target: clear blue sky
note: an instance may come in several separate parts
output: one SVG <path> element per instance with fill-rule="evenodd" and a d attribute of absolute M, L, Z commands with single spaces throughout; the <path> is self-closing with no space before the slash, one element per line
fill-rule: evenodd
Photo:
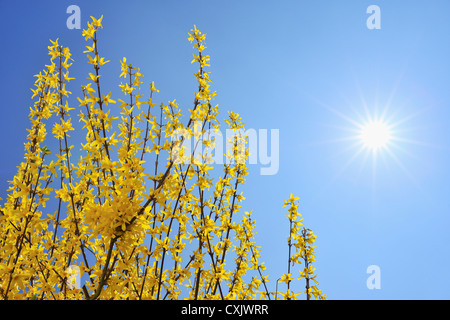
<path fill-rule="evenodd" d="M 109 84 L 110 90 L 119 83 L 119 60 L 123 57 L 140 67 L 146 84 L 153 80 L 160 91 L 156 101 L 177 100 L 185 110 L 192 107 L 195 84 L 191 45 L 187 40 L 187 33 L 194 25 L 207 34 L 207 52 L 211 57 L 211 77 L 221 111 L 233 110 L 242 116 L 248 129 L 280 129 L 280 169 L 275 176 L 259 175 L 260 165 L 253 165 L 244 190 L 246 198 L 244 210 L 253 209 L 258 241 L 270 275 L 272 289 L 277 278 L 286 271 L 288 226 L 282 205 L 291 192 L 300 197 L 300 209 L 306 225 L 317 234 L 315 266 L 321 289 L 332 299 L 449 299 L 450 271 L 449 231 L 450 221 L 450 140 L 450 89 L 450 27 L 448 23 L 449 1 L 390 1 L 376 0 L 296 1 L 30 1 L 0 2 L 0 31 L 2 40 L 0 90 L 2 115 L 0 119 L 0 197 L 5 198 L 7 184 L 23 157 L 23 145 L 25 141 L 33 77 L 48 62 L 47 49 L 50 39 L 59 38 L 62 44 L 70 47 L 75 59 L 71 74 L 76 77 L 71 86 L 74 100 L 88 72 L 84 50 L 85 42 L 80 30 L 68 30 L 66 8 L 73 3 L 80 7 L 83 28 L 90 17 L 104 15 L 100 41 L 100 54 L 110 60 L 104 78 L 115 77 Z M 359 151 L 350 138 L 357 122 L 384 111 L 388 122 L 395 125 L 395 140 L 388 151 L 379 153 L 375 162 L 370 154 Z M 367 6 L 377 4 L 381 10 L 381 30 L 369 30 L 366 26 Z M 368 290 L 366 268 L 375 264 L 381 269 L 381 290 Z"/>

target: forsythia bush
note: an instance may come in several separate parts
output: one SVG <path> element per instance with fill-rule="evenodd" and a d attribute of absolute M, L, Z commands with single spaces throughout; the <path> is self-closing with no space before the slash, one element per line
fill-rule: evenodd
<path fill-rule="evenodd" d="M 244 126 L 238 114 L 230 112 L 225 124 L 236 133 L 227 143 L 226 161 L 221 171 L 214 170 L 211 157 L 215 144 L 214 134 L 219 130 L 218 107 L 211 104 L 216 94 L 210 89 L 209 56 L 205 54 L 205 35 L 194 27 L 188 38 L 196 50 L 193 61 L 200 65 L 197 73 L 198 89 L 187 123 L 183 124 L 181 111 L 175 100 L 157 106 L 152 95 L 159 92 L 152 81 L 147 101 L 141 91 L 142 77 L 139 68 L 122 59 L 120 76 L 125 80 L 119 86 L 124 95 L 113 100 L 110 93 L 102 92 L 101 66 L 109 62 L 99 55 L 98 31 L 102 26 L 102 19 L 92 19 L 83 35 L 89 43 L 85 52 L 92 70 L 79 98 L 79 119 L 84 125 L 85 139 L 81 146 L 79 159 L 74 159 L 74 150 L 69 141 L 73 130 L 68 85 L 72 58 L 69 49 L 54 41 L 49 47 L 50 63 L 37 77 L 33 91 L 34 105 L 30 109 L 31 126 L 25 146 L 25 156 L 10 184 L 8 197 L 0 208 L 0 298 L 5 299 L 294 299 L 300 294 L 292 290 L 293 266 L 303 263 L 298 279 L 304 278 L 306 298 L 325 299 L 318 287 L 313 267 L 315 234 L 302 226 L 296 197 L 291 196 L 286 202 L 290 226 L 288 241 L 288 272 L 279 278 L 270 292 L 264 263 L 260 261 L 260 249 L 254 242 L 254 223 L 249 212 L 239 213 L 244 196 L 237 190 L 245 181 L 247 174 L 246 160 L 248 156 Z M 51 126 L 51 133 L 56 139 L 59 149 L 53 156 L 46 144 L 47 126 Z M 187 135 L 196 138 L 197 143 L 191 151 L 185 145 Z M 285 282 L 287 290 L 278 289 L 278 282 Z M 83 280 L 79 286 L 75 281 L 78 274 Z M 212 173 L 218 173 L 218 178 L 215 182 Z M 120 110 L 120 118 L 113 114 Z"/>

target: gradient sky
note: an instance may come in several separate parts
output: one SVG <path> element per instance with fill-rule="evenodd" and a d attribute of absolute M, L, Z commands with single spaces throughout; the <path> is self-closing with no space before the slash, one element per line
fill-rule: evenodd
<path fill-rule="evenodd" d="M 252 210 L 257 224 L 257 240 L 271 280 L 270 289 L 274 290 L 276 279 L 287 270 L 287 238 L 289 227 L 282 205 L 291 193 L 300 197 L 300 208 L 305 224 L 317 234 L 315 266 L 320 288 L 331 299 L 449 299 L 450 271 L 449 233 L 450 185 L 450 125 L 450 49 L 449 0 L 418 1 L 382 0 L 247 1 L 0 1 L 0 32 L 2 40 L 0 90 L 2 115 L 0 119 L 0 197 L 5 198 L 7 185 L 23 157 L 23 144 L 26 139 L 33 75 L 39 73 L 48 62 L 47 49 L 50 39 L 60 38 L 60 43 L 70 48 L 75 60 L 70 73 L 77 78 L 71 83 L 72 99 L 81 93 L 79 87 L 89 72 L 84 51 L 86 44 L 80 30 L 68 30 L 66 8 L 72 4 L 80 6 L 83 29 L 91 16 L 104 16 L 99 45 L 100 55 L 112 61 L 104 69 L 105 86 L 110 90 L 119 83 L 120 63 L 122 57 L 140 67 L 145 85 L 153 80 L 160 91 L 155 100 L 161 102 L 176 99 L 185 111 L 192 106 L 196 66 L 190 64 L 193 50 L 186 33 L 195 25 L 206 34 L 207 53 L 211 56 L 211 77 L 221 111 L 233 110 L 241 115 L 248 129 L 279 129 L 279 172 L 268 177 L 259 174 L 261 165 L 252 165 L 244 190 L 245 200 L 243 210 Z M 394 127 L 396 139 L 388 150 L 378 153 L 376 159 L 355 145 L 355 125 L 381 114 Z M 381 8 L 381 30 L 368 30 L 366 8 L 374 3 Z M 378 265 L 381 271 L 381 289 L 369 290 L 366 285 L 369 265 Z M 303 291 L 304 283 L 299 280 L 293 287 Z"/>

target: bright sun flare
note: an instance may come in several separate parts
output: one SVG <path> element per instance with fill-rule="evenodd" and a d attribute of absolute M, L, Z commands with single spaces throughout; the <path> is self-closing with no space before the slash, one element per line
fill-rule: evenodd
<path fill-rule="evenodd" d="M 361 133 L 360 137 L 365 147 L 371 150 L 375 151 L 379 149 L 385 148 L 391 139 L 391 133 L 389 128 L 387 124 L 381 121 L 372 121 L 365 124 L 361 129 Z"/>

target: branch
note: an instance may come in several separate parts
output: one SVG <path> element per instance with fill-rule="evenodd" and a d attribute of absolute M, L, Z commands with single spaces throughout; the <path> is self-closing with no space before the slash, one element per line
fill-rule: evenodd
<path fill-rule="evenodd" d="M 119 238 L 119 236 L 116 236 L 110 240 L 110 243 L 105 264 L 103 268 L 101 277 L 97 288 L 94 294 L 91 296 L 88 295 L 87 291 L 85 291 L 86 296 L 87 294 L 88 300 L 94 300 L 98 298 L 100 294 L 105 283 L 106 276 L 108 269 L 113 249 L 113 248 L 115 244 Z"/>

